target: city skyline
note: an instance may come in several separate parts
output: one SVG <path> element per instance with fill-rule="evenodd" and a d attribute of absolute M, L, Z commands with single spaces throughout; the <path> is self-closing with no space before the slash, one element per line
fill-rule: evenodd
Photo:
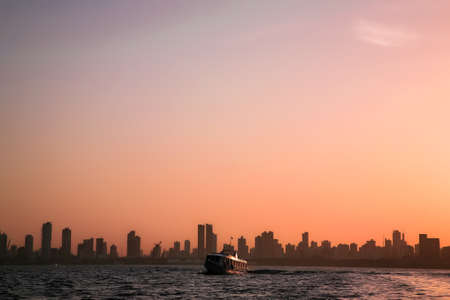
<path fill-rule="evenodd" d="M 327 239 L 312 239 L 308 231 L 300 233 L 298 241 L 284 243 L 274 238 L 274 232 L 270 230 L 264 231 L 260 234 L 256 235 L 254 241 L 241 235 L 234 240 L 232 235 L 228 241 L 224 237 L 221 246 L 217 243 L 218 239 L 214 233 L 212 224 L 197 224 L 197 240 L 186 239 L 173 241 L 165 246 L 161 246 L 162 242 L 153 242 L 153 247 L 147 251 L 141 247 L 142 238 L 134 230 L 128 231 L 124 249 L 125 253 L 120 252 L 121 245 L 113 242 L 109 252 L 107 245 L 108 241 L 102 237 L 90 237 L 78 242 L 71 239 L 72 231 L 70 227 L 66 227 L 61 231 L 62 235 L 60 246 L 53 247 L 57 242 L 52 239 L 54 235 L 52 222 L 42 223 L 41 238 L 41 248 L 33 247 L 34 243 L 37 239 L 31 234 L 26 234 L 24 243 L 11 244 L 11 239 L 6 232 L 0 231 L 2 235 L 1 246 L 14 247 L 19 248 L 23 247 L 28 254 L 36 250 L 44 260 L 49 259 L 51 251 L 57 250 L 62 257 L 69 256 L 102 257 L 106 257 L 112 251 L 118 256 L 133 258 L 147 256 L 154 256 L 155 247 L 159 248 L 158 253 L 176 257 L 185 255 L 186 248 L 188 256 L 203 257 L 208 253 L 217 252 L 228 247 L 239 253 L 243 248 L 248 255 L 257 249 L 265 249 L 264 252 L 254 252 L 252 256 L 261 257 L 274 257 L 283 256 L 290 257 L 289 252 L 301 253 L 314 245 L 337 248 L 347 244 L 349 252 L 354 244 L 357 252 L 362 251 L 366 248 L 374 246 L 398 249 L 406 247 L 401 253 L 405 254 L 409 251 L 418 252 L 422 245 L 430 241 L 433 245 L 437 242 L 437 249 L 446 248 L 450 250 L 450 246 L 440 243 L 439 238 L 429 236 L 423 233 L 418 233 L 416 243 L 406 240 L 405 233 L 395 229 L 391 237 L 383 238 L 382 244 L 371 238 L 366 238 L 364 243 L 357 243 L 353 241 L 331 241 Z M 191 243 L 195 243 L 198 248 L 191 248 Z M 71 246 L 72 244 L 78 245 L 74 250 Z M 199 245 L 203 245 L 203 250 L 199 251 Z M 184 249 L 180 248 L 183 240 Z"/>
<path fill-rule="evenodd" d="M 0 0 L 0 41 L 0 68 L 0 228 L 21 244 L 26 234 L 33 233 L 35 245 L 40 245 L 41 225 L 49 218 L 54 224 L 52 240 L 60 243 L 62 228 L 70 224 L 73 240 L 79 242 L 92 236 L 115 242 L 123 255 L 126 238 L 123 233 L 133 229 L 143 238 L 142 247 L 147 253 L 157 241 L 170 246 L 173 241 L 196 240 L 193 225 L 214 223 L 220 246 L 232 236 L 257 236 L 264 230 L 273 230 L 282 243 L 298 241 L 299 231 L 309 230 L 319 240 L 364 242 L 370 236 L 380 244 L 393 226 L 406 234 L 408 242 L 421 232 L 433 232 L 445 246 L 450 244 L 450 144 L 449 133 L 450 89 L 448 72 L 450 68 L 449 1 L 328 1 L 208 1 L 204 0 L 182 1 L 23 1 Z"/>

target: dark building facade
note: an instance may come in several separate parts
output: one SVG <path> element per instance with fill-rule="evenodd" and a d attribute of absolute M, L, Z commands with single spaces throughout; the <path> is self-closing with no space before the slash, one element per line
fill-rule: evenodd
<path fill-rule="evenodd" d="M 90 239 L 84 239 L 82 243 L 78 245 L 77 254 L 80 258 L 93 258 L 95 257 L 94 246 L 94 239 L 92 238 Z"/>
<path fill-rule="evenodd" d="M 155 244 L 151 252 L 150 256 L 153 258 L 160 258 L 161 256 L 161 242 L 156 244 Z"/>
<path fill-rule="evenodd" d="M 255 243 L 254 256 L 257 258 L 277 258 L 283 256 L 283 250 L 282 246 L 277 239 L 274 239 L 274 235 L 272 231 L 265 231 L 260 235 L 255 238 Z"/>
<path fill-rule="evenodd" d="M 440 257 L 440 242 L 439 238 L 428 238 L 427 234 L 419 234 L 419 245 L 418 249 L 419 251 L 418 255 L 421 259 L 428 260 L 432 260 L 439 259 Z"/>
<path fill-rule="evenodd" d="M 113 244 L 112 246 L 111 244 L 110 251 L 110 257 L 115 259 L 119 257 L 118 253 L 117 246 Z"/>
<path fill-rule="evenodd" d="M 181 242 L 179 241 L 175 241 L 174 244 L 174 248 L 173 246 L 174 251 L 174 255 L 177 257 L 179 257 L 181 253 Z"/>
<path fill-rule="evenodd" d="M 217 251 L 217 236 L 213 231 L 213 225 L 209 224 L 207 224 L 205 225 L 206 229 L 206 236 L 205 234 L 206 242 L 206 252 L 205 254 L 218 252 Z"/>
<path fill-rule="evenodd" d="M 198 255 L 201 259 L 202 258 L 205 256 L 205 226 L 201 224 L 199 224 L 198 227 L 198 248 L 197 246 Z"/>
<path fill-rule="evenodd" d="M 190 240 L 185 240 L 184 243 L 184 256 L 189 256 L 190 254 Z"/>
<path fill-rule="evenodd" d="M 25 240 L 25 254 L 27 258 L 31 258 L 33 255 L 33 240 L 34 242 L 33 236 L 29 234 L 30 235 L 26 235 Z"/>
<path fill-rule="evenodd" d="M 103 258 L 107 256 L 107 244 L 104 240 L 103 238 L 97 238 L 96 241 L 96 254 L 97 258 Z"/>
<path fill-rule="evenodd" d="M 49 259 L 50 257 L 51 246 L 52 232 L 52 224 L 49 222 L 43 224 L 42 229 L 41 249 L 41 255 L 43 259 Z"/>
<path fill-rule="evenodd" d="M 64 228 L 62 232 L 62 238 L 61 255 L 66 256 L 70 256 L 71 254 L 71 232 L 70 228 Z"/>
<path fill-rule="evenodd" d="M 8 249 L 7 240 L 7 234 L 5 233 L 0 233 L 0 257 L 5 257 L 7 254 Z"/>
<path fill-rule="evenodd" d="M 140 237 L 136 235 L 135 231 L 132 231 L 128 233 L 127 238 L 127 257 L 140 257 L 141 251 L 140 247 L 141 239 Z"/>
<path fill-rule="evenodd" d="M 238 256 L 242 258 L 248 258 L 249 254 L 249 249 L 246 240 L 242 235 L 238 240 Z"/>

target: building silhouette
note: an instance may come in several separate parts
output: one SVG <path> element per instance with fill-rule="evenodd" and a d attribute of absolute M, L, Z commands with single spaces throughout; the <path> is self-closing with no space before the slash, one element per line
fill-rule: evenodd
<path fill-rule="evenodd" d="M 350 245 L 349 256 L 355 258 L 358 254 L 358 245 L 355 243 L 351 243 Z"/>
<path fill-rule="evenodd" d="M 25 238 L 25 246 L 24 251 L 25 249 L 25 255 L 27 258 L 31 258 L 33 255 L 33 240 L 34 240 L 32 235 L 28 234 Z"/>
<path fill-rule="evenodd" d="M 140 237 L 136 235 L 135 231 L 130 231 L 127 236 L 127 257 L 140 257 L 141 251 L 140 246 L 141 242 L 141 238 Z"/>
<path fill-rule="evenodd" d="M 95 257 L 94 246 L 94 239 L 92 238 L 88 239 L 84 239 L 82 243 L 78 244 L 77 255 L 81 258 L 93 258 Z"/>
<path fill-rule="evenodd" d="M 450 246 L 446 246 L 441 249 L 441 259 L 446 262 L 450 262 Z"/>
<path fill-rule="evenodd" d="M 223 244 L 223 248 L 222 252 L 228 254 L 234 255 L 235 251 L 234 245 L 225 243 Z"/>
<path fill-rule="evenodd" d="M 198 255 L 201 259 L 202 258 L 205 256 L 205 226 L 201 224 L 198 224 L 198 248 L 197 246 Z"/>
<path fill-rule="evenodd" d="M 180 241 L 175 241 L 174 243 L 173 252 L 175 253 L 173 253 L 175 257 L 179 257 L 181 253 L 181 245 Z"/>
<path fill-rule="evenodd" d="M 296 248 L 294 244 L 291 244 L 289 243 L 285 245 L 285 256 L 291 258 L 295 257 L 296 255 Z"/>
<path fill-rule="evenodd" d="M 427 234 L 419 234 L 419 245 L 418 249 L 419 251 L 418 256 L 423 259 L 426 260 L 435 260 L 440 258 L 440 242 L 439 238 L 428 238 Z"/>
<path fill-rule="evenodd" d="M 411 256 L 411 252 L 415 252 L 414 251 L 411 247 L 407 245 L 405 238 L 405 234 L 397 230 L 393 230 L 392 241 L 392 257 L 397 258 L 401 258 L 409 256 Z"/>
<path fill-rule="evenodd" d="M 183 250 L 184 256 L 190 256 L 190 240 L 185 240 L 184 243 L 184 252 Z"/>
<path fill-rule="evenodd" d="M 156 244 L 155 244 L 151 252 L 150 256 L 153 258 L 160 258 L 161 256 L 162 249 L 161 248 L 161 242 L 160 242 Z"/>
<path fill-rule="evenodd" d="M 249 254 L 249 248 L 247 244 L 246 240 L 242 235 L 238 240 L 238 256 L 242 258 L 248 258 Z"/>
<path fill-rule="evenodd" d="M 7 235 L 6 233 L 0 233 L 0 257 L 4 257 L 6 256 L 8 252 L 8 248 Z"/>
<path fill-rule="evenodd" d="M 62 230 L 62 238 L 61 255 L 64 256 L 70 256 L 71 254 L 71 232 L 70 228 L 67 227 Z"/>
<path fill-rule="evenodd" d="M 297 246 L 297 256 L 303 257 L 307 256 L 308 252 L 309 244 L 309 234 L 308 232 L 304 232 L 303 234 L 302 232 L 302 239 Z"/>
<path fill-rule="evenodd" d="M 337 245 L 334 252 L 334 257 L 338 259 L 345 259 L 349 257 L 350 255 L 350 247 L 349 245 L 344 243 L 341 243 Z"/>
<path fill-rule="evenodd" d="M 103 238 L 97 238 L 96 241 L 96 257 L 99 258 L 105 258 L 107 255 L 107 244 L 104 240 Z"/>
<path fill-rule="evenodd" d="M 375 260 L 377 264 L 396 266 L 410 265 L 414 266 L 450 266 L 450 247 L 440 248 L 440 238 L 429 238 L 427 234 L 419 234 L 419 241 L 414 248 L 407 244 L 404 233 L 394 229 L 392 233 L 392 240 L 388 238 L 384 239 L 383 246 L 377 246 L 375 239 L 370 239 L 360 247 L 355 243 L 347 244 L 341 243 L 334 247 L 329 240 L 322 241 L 320 246 L 314 241 L 310 241 L 309 232 L 302 232 L 301 241 L 297 244 L 287 243 L 284 248 L 274 236 L 273 231 L 265 231 L 255 237 L 255 248 L 249 249 L 246 239 L 242 236 L 237 241 L 237 253 L 240 258 L 251 258 L 262 263 L 274 263 L 266 259 L 288 258 L 284 264 L 317 262 L 317 259 L 324 259 L 328 263 L 335 260 L 338 265 L 342 265 L 342 260 L 353 260 L 358 264 L 364 264 L 366 260 Z M 52 223 L 48 222 L 42 225 L 42 245 L 40 252 L 42 260 L 37 262 L 67 263 L 71 262 L 70 258 L 77 262 L 91 263 L 92 258 L 108 258 L 107 244 L 103 238 L 92 238 L 83 240 L 77 247 L 77 254 L 83 261 L 71 256 L 71 231 L 68 227 L 62 230 L 61 249 L 51 248 L 52 230 Z M 161 249 L 161 242 L 154 246 L 147 259 L 170 258 L 204 257 L 208 252 L 217 252 L 217 236 L 214 232 L 212 224 L 198 224 L 198 248 L 191 249 L 191 240 L 184 240 L 184 247 L 182 251 L 181 241 L 174 241 L 173 247 L 166 251 Z M 4 233 L 0 233 L 0 263 L 31 263 L 37 254 L 34 250 L 34 237 L 26 234 L 24 246 L 9 245 L 8 236 Z M 127 236 L 127 257 L 133 258 L 142 257 L 141 239 L 134 231 L 130 231 Z M 111 245 L 109 258 L 115 259 L 119 257 L 116 245 Z M 224 243 L 222 248 L 229 253 L 234 253 L 235 249 L 230 240 L 230 244 Z M 146 260 L 134 260 L 138 263 Z M 309 262 L 304 259 L 311 259 Z M 148 262 L 158 262 L 150 260 Z"/>
<path fill-rule="evenodd" d="M 217 252 L 217 236 L 213 231 L 213 225 L 209 224 L 207 224 L 205 225 L 206 229 L 206 237 L 205 235 L 206 241 L 206 254 L 210 253 L 214 253 Z"/>
<path fill-rule="evenodd" d="M 282 246 L 277 239 L 274 239 L 274 235 L 272 231 L 265 231 L 260 235 L 255 238 L 255 242 L 254 255 L 257 258 L 278 258 L 283 256 L 283 250 Z"/>
<path fill-rule="evenodd" d="M 112 246 L 111 244 L 110 251 L 110 257 L 114 259 L 117 259 L 119 257 L 117 247 L 114 243 Z"/>
<path fill-rule="evenodd" d="M 52 224 L 49 222 L 43 224 L 42 229 L 41 249 L 41 255 L 43 259 L 49 259 L 50 257 L 51 248 L 52 230 Z"/>

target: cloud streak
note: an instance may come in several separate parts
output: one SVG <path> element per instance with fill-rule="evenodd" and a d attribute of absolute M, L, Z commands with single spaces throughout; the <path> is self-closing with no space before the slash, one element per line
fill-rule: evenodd
<path fill-rule="evenodd" d="M 358 39 L 366 43 L 382 47 L 398 47 L 417 39 L 417 34 L 404 30 L 406 29 L 392 27 L 382 24 L 362 19 L 355 23 L 354 30 Z"/>

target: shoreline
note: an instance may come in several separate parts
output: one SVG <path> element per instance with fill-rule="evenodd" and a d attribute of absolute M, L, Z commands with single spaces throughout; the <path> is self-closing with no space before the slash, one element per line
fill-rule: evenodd
<path fill-rule="evenodd" d="M 430 263 L 418 262 L 386 261 L 356 260 L 348 261 L 349 260 L 341 261 L 312 261 L 274 260 L 248 260 L 248 267 L 327 267 L 350 268 L 367 268 L 384 269 L 388 268 L 409 269 L 423 269 L 450 270 L 450 263 Z M 93 260 L 77 261 L 25 262 L 21 261 L 5 262 L 0 262 L 0 267 L 7 266 L 49 266 L 53 265 L 64 266 L 75 266 L 88 265 L 92 266 L 113 265 L 118 265 L 131 266 L 135 265 L 162 266 L 176 266 L 180 265 L 193 266 L 203 266 L 203 261 L 180 261 L 163 259 L 153 260 L 150 261 L 145 259 L 128 260 L 124 259 L 112 260 Z"/>

